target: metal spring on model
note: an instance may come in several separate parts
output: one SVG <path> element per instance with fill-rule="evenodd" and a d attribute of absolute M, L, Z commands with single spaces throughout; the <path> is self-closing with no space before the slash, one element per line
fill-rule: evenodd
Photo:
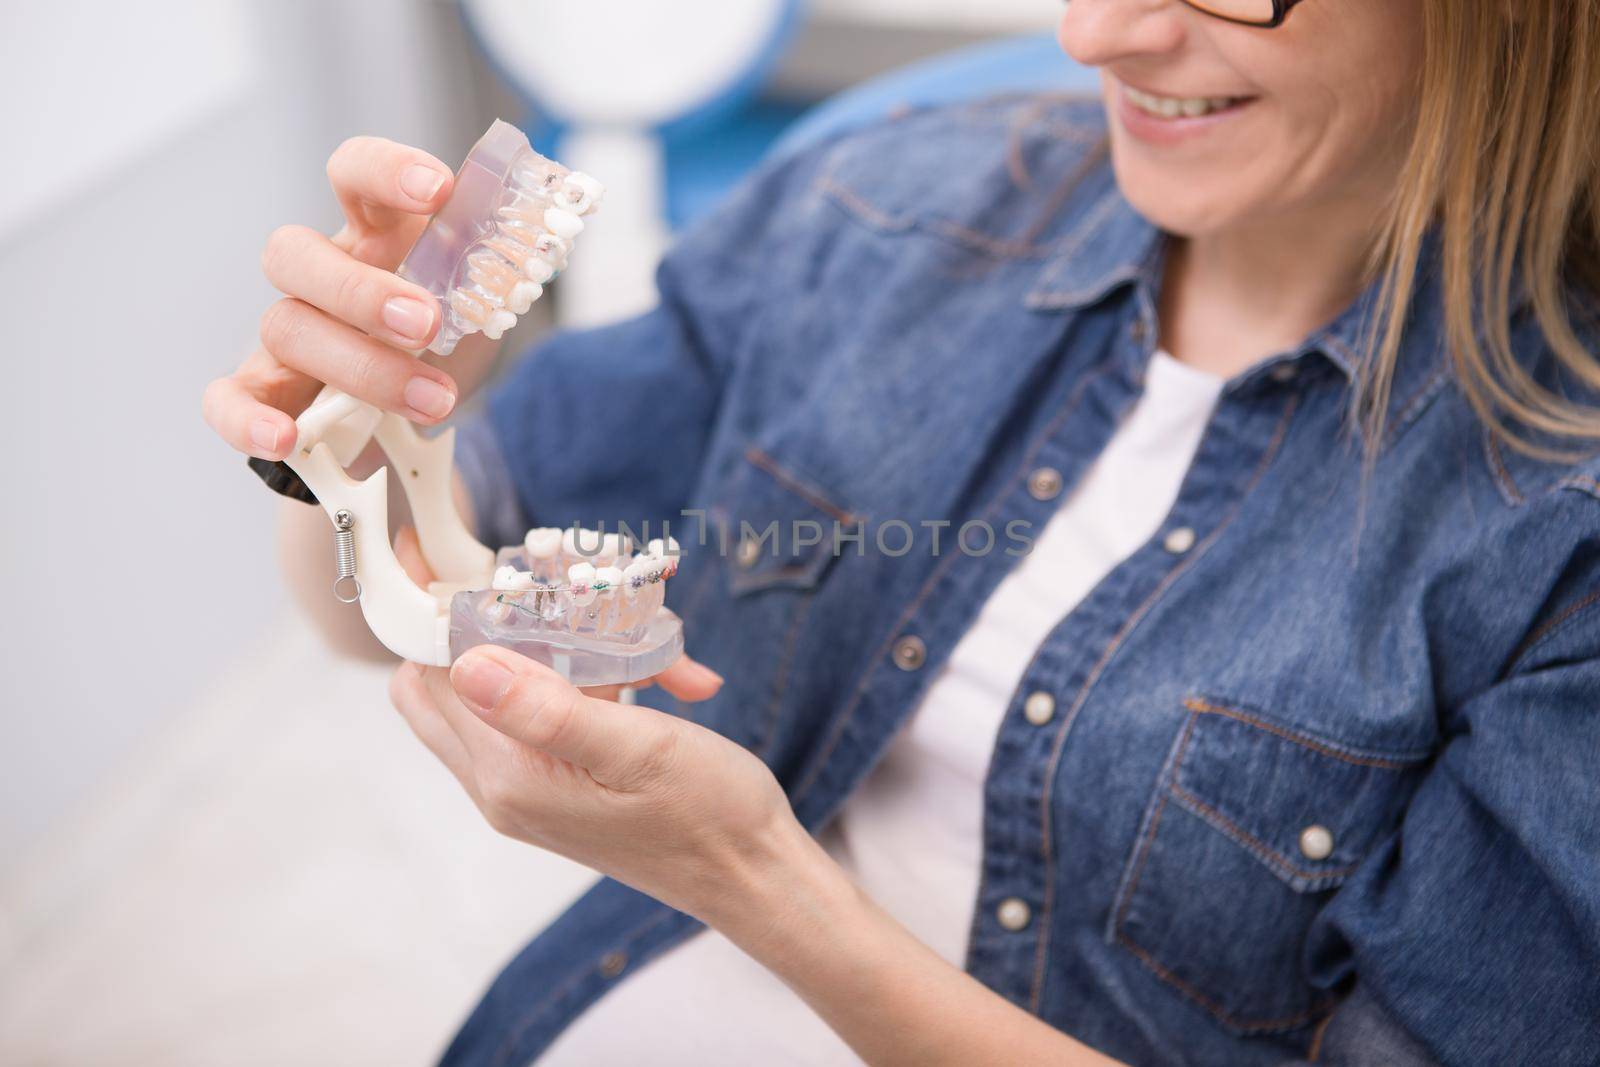
<path fill-rule="evenodd" d="M 363 593 L 357 576 L 355 538 L 353 528 L 355 521 L 350 511 L 342 509 L 334 515 L 337 577 L 333 586 L 333 594 L 340 602 L 348 604 L 358 601 Z M 342 590 L 347 581 L 353 589 L 353 594 Z"/>

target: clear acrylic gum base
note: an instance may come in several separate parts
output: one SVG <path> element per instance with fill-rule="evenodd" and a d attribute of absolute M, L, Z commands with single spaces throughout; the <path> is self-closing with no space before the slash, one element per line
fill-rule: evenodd
<path fill-rule="evenodd" d="M 559 584 L 524 590 L 475 589 L 455 592 L 449 603 L 449 648 L 452 661 L 474 646 L 486 644 L 498 645 L 550 667 L 578 687 L 627 684 L 645 680 L 663 671 L 681 656 L 684 646 L 681 619 L 662 605 L 665 583 L 655 583 L 633 593 L 619 588 L 586 598 Z M 521 546 L 500 549 L 495 564 L 538 573 Z"/>

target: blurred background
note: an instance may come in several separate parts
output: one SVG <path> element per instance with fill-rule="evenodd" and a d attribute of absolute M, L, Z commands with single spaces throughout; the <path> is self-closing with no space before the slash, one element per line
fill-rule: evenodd
<path fill-rule="evenodd" d="M 387 706 L 387 669 L 336 662 L 297 619 L 278 589 L 271 536 L 275 500 L 201 423 L 200 390 L 252 348 L 259 314 L 273 298 L 257 266 L 269 230 L 292 220 L 333 232 L 340 221 L 322 170 L 343 137 L 368 132 L 423 146 L 453 166 L 496 115 L 524 126 L 541 146 L 606 180 L 612 192 L 563 281 L 518 327 L 516 354 L 552 322 L 589 323 L 626 315 L 650 300 L 650 269 L 671 232 L 699 215 L 822 99 L 902 66 L 991 38 L 1050 32 L 1061 0 L 592 0 L 560 6 L 540 0 L 148 0 L 138 5 L 59 0 L 5 5 L 0 20 L 0 283 L 11 340 L 4 364 L 16 404 L 4 425 L 4 671 L 0 702 L 0 1064 L 418 1064 L 431 1062 L 500 962 L 590 883 L 589 872 L 495 836 Z"/>

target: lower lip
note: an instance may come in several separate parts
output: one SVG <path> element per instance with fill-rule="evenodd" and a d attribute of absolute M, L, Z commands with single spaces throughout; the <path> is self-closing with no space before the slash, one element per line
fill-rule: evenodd
<path fill-rule="evenodd" d="M 1153 145 L 1177 145 L 1200 136 L 1239 116 L 1253 101 L 1247 98 L 1220 110 L 1193 117 L 1183 116 L 1168 118 L 1154 115 L 1134 105 L 1125 92 L 1119 88 L 1117 94 L 1117 110 L 1120 124 L 1130 135 L 1139 140 Z"/>

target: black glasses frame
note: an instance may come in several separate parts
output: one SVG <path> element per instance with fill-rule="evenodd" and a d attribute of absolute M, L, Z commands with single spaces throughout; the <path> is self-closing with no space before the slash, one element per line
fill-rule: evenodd
<path fill-rule="evenodd" d="M 1283 24 L 1291 10 L 1303 0 L 1272 0 L 1273 12 L 1268 20 L 1252 20 L 1225 15 L 1212 10 L 1201 0 L 1182 0 L 1189 6 L 1206 15 L 1237 24 L 1266 29 L 1274 28 Z"/>

